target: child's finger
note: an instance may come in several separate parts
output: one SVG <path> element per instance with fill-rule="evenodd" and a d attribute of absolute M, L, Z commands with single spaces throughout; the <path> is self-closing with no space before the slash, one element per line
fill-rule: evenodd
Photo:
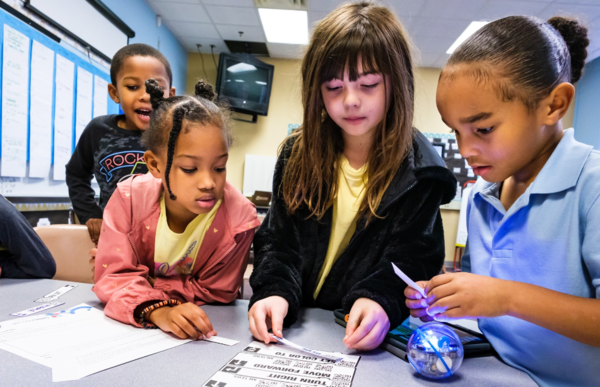
<path fill-rule="evenodd" d="M 355 331 L 344 340 L 344 342 L 348 348 L 352 348 L 369 333 L 377 322 L 377 320 L 371 316 L 369 317 L 363 318 L 358 327 Z"/>
<path fill-rule="evenodd" d="M 359 350 L 370 350 L 376 348 L 382 342 L 384 337 L 387 332 L 385 328 L 386 325 L 389 327 L 387 324 L 385 325 L 379 322 L 377 322 L 370 331 L 364 337 L 351 347 L 348 348 L 353 348 Z"/>
<path fill-rule="evenodd" d="M 437 301 L 427 308 L 427 313 L 430 317 L 446 311 L 460 306 L 459 300 L 457 296 L 450 295 L 437 300 Z"/>
<path fill-rule="evenodd" d="M 266 315 L 262 308 L 257 308 L 254 315 L 254 319 L 256 331 L 258 335 L 256 338 L 263 341 L 267 344 L 271 341 L 266 323 Z"/>
<path fill-rule="evenodd" d="M 173 334 L 179 338 L 182 339 L 187 339 L 188 337 L 187 333 L 181 329 L 178 325 L 173 322 L 169 322 L 171 323 L 168 323 L 168 330 Z"/>
<path fill-rule="evenodd" d="M 426 316 L 428 316 L 426 308 L 420 308 L 416 309 L 411 309 L 409 310 L 412 317 L 419 318 Z"/>
<path fill-rule="evenodd" d="M 196 340 L 202 336 L 202 332 L 199 332 L 193 324 L 182 315 L 178 315 L 173 318 L 173 322 L 182 330 L 186 333 L 189 339 Z"/>
<path fill-rule="evenodd" d="M 406 306 L 410 309 L 416 309 L 425 308 L 429 306 L 426 299 L 424 299 L 412 300 L 407 298 L 405 301 Z"/>
<path fill-rule="evenodd" d="M 404 291 L 404 295 L 405 295 L 407 299 L 414 299 L 418 300 L 423 298 L 423 295 L 422 297 L 421 293 L 409 286 L 407 286 Z"/>
<path fill-rule="evenodd" d="M 460 319 L 468 317 L 465 312 L 462 308 L 458 307 L 459 308 L 454 308 L 446 311 L 446 312 L 438 314 L 432 317 L 435 321 L 442 322 L 449 322 L 456 319 Z"/>
<path fill-rule="evenodd" d="M 271 309 L 271 317 L 272 333 L 281 338 L 282 337 L 283 318 L 284 318 L 280 312 L 281 311 Z"/>
<path fill-rule="evenodd" d="M 360 323 L 361 317 L 361 312 L 353 309 L 351 309 L 350 313 L 348 316 L 348 320 L 347 322 L 345 335 L 343 339 L 344 341 L 355 332 Z"/>
<path fill-rule="evenodd" d="M 444 274 L 438 275 L 432 278 L 428 283 L 425 289 L 425 293 L 429 296 L 431 291 L 436 288 L 442 285 L 446 284 L 450 282 L 454 279 L 455 275 L 456 274 L 450 273 L 448 274 Z"/>
<path fill-rule="evenodd" d="M 204 319 L 203 319 L 201 315 L 198 314 L 194 314 L 190 316 L 184 316 L 194 328 L 195 332 L 197 330 L 199 331 L 204 335 L 208 337 L 212 336 L 212 330 L 213 332 L 212 326 L 209 326 Z"/>

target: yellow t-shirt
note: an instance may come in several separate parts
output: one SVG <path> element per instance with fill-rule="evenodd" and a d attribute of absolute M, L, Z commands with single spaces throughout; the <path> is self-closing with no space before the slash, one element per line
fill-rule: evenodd
<path fill-rule="evenodd" d="M 220 199 L 209 213 L 200 214 L 189 223 L 183 233 L 175 233 L 168 227 L 164 195 L 162 195 L 160 202 L 161 209 L 155 237 L 155 271 L 156 275 L 165 276 L 172 276 L 191 273 L 200 247 L 206 232 L 210 227 L 218 209 L 221 203 Z"/>
<path fill-rule="evenodd" d="M 348 245 L 351 238 L 355 231 L 358 213 L 364 197 L 365 189 L 365 185 L 368 179 L 366 172 L 367 168 L 367 163 L 357 170 L 351 167 L 346 157 L 342 155 L 339 160 L 340 164 L 338 179 L 338 191 L 333 204 L 333 213 L 331 233 L 326 257 L 320 272 L 317 286 L 313 294 L 314 299 L 316 299 L 324 282 L 328 275 L 334 263 Z"/>

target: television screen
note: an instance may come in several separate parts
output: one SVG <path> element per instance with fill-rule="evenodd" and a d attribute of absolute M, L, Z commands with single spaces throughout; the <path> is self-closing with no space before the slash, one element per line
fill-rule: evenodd
<path fill-rule="evenodd" d="M 258 60 L 251 55 L 243 54 L 220 54 L 217 84 L 217 93 L 220 99 L 225 99 L 234 111 L 249 114 L 267 115 L 273 75 L 274 66 L 270 65 Z"/>

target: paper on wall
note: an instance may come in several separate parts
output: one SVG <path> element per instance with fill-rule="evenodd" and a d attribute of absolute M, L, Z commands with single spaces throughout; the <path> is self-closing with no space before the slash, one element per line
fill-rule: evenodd
<path fill-rule="evenodd" d="M 53 162 L 54 166 L 53 175 L 53 180 L 65 180 L 66 176 L 65 170 L 65 166 L 70 159 L 72 151 L 73 125 L 73 108 L 74 68 L 74 63 L 57 54 L 56 57 L 56 70 L 55 83 L 56 87 L 55 106 L 54 139 L 54 158 Z"/>
<path fill-rule="evenodd" d="M 77 67 L 77 88 L 76 111 L 76 120 L 75 129 L 76 143 L 78 142 L 82 132 L 92 119 L 93 89 L 93 77 L 91 73 L 80 67 Z"/>
<path fill-rule="evenodd" d="M 102 78 L 95 75 L 94 78 L 94 88 L 93 111 L 93 117 L 95 118 L 99 116 L 107 115 L 108 82 L 107 82 Z"/>
<path fill-rule="evenodd" d="M 277 161 L 277 157 L 273 156 L 252 155 L 248 154 L 245 157 L 243 191 L 244 196 L 251 197 L 255 191 L 260 191 L 271 192 L 274 169 Z"/>

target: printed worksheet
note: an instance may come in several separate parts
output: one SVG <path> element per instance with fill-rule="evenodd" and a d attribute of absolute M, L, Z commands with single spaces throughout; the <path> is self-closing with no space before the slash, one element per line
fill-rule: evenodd
<path fill-rule="evenodd" d="M 92 118 L 93 90 L 93 75 L 89 72 L 79 66 L 77 69 L 77 87 L 76 110 L 75 136 L 76 136 L 75 142 L 77 143 L 84 129 L 88 125 Z"/>
<path fill-rule="evenodd" d="M 314 386 L 350 387 L 360 356 L 348 355 L 335 353 L 335 355 L 343 360 L 336 362 L 314 356 L 302 351 L 288 346 L 272 344 L 268 345 L 255 341 L 248 345 L 243 351 L 239 353 L 203 384 L 204 387 L 281 387 Z"/>
<path fill-rule="evenodd" d="M 94 78 L 94 88 L 93 111 L 93 118 L 100 116 L 107 115 L 108 82 L 101 78 L 95 75 Z"/>
<path fill-rule="evenodd" d="M 66 180 L 65 166 L 70 159 L 72 152 L 73 124 L 73 96 L 75 70 L 74 63 L 57 54 L 56 57 L 56 66 L 55 85 L 56 89 L 55 98 L 54 146 L 54 169 L 53 180 Z"/>

